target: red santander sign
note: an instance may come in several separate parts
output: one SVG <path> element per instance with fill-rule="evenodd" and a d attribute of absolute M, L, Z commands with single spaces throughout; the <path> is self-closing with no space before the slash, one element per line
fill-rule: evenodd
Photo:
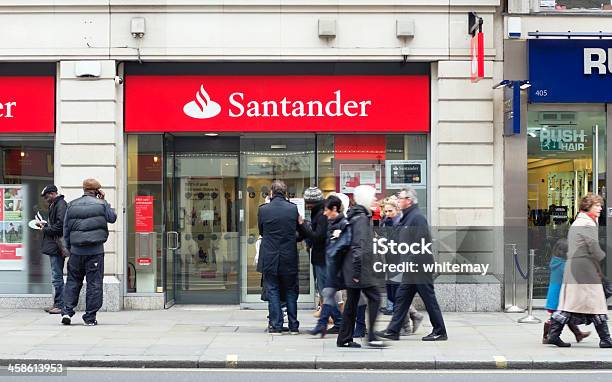
<path fill-rule="evenodd" d="M 484 78 L 484 34 L 481 32 L 477 32 L 476 35 L 471 38 L 470 47 L 470 54 L 471 58 L 470 73 L 472 82 L 477 82 Z"/>
<path fill-rule="evenodd" d="M 125 97 L 125 130 L 129 132 L 179 132 L 183 131 L 256 132 L 344 132 L 348 131 L 371 132 L 429 132 L 429 76 L 423 75 L 356 76 L 300 76 L 290 75 L 268 76 L 165 76 L 133 75 L 126 78 Z"/>
<path fill-rule="evenodd" d="M 55 78 L 51 76 L 0 76 L 0 133 L 46 133 L 54 131 L 55 105 L 55 89 L 54 84 Z"/>

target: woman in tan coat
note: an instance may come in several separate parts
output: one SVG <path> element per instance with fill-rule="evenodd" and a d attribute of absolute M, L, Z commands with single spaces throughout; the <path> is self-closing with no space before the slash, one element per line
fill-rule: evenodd
<path fill-rule="evenodd" d="M 548 339 L 548 343 L 561 347 L 568 347 L 572 345 L 562 341 L 560 335 L 565 324 L 586 325 L 593 323 L 600 338 L 599 347 L 604 348 L 612 348 L 612 342 L 607 323 L 607 304 L 602 285 L 601 262 L 606 255 L 599 245 L 597 224 L 602 208 L 602 197 L 590 194 L 580 200 L 580 211 L 570 229 L 568 235 L 568 249 L 567 260 L 561 288 L 558 309 L 553 315 Z"/>

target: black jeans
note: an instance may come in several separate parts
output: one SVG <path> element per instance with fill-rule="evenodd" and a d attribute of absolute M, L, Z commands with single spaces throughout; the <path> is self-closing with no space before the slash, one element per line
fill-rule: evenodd
<path fill-rule="evenodd" d="M 342 323 L 337 340 L 337 344 L 340 345 L 353 341 L 353 332 L 355 325 L 358 304 L 361 292 L 363 292 L 367 299 L 368 313 L 368 340 L 372 341 L 376 339 L 374 328 L 378 313 L 381 298 L 377 287 L 376 286 L 361 289 L 359 288 L 347 288 L 347 299 L 344 309 Z"/>
<path fill-rule="evenodd" d="M 281 295 L 286 295 L 288 325 L 290 330 L 298 330 L 299 326 L 299 322 L 297 319 L 297 302 L 299 293 L 298 274 L 284 275 L 276 275 L 264 273 L 263 277 L 268 299 L 269 321 L 273 329 L 282 329 L 284 321 L 281 304 Z"/>
<path fill-rule="evenodd" d="M 411 305 L 416 293 L 420 295 L 424 303 L 430 319 L 433 329 L 433 333 L 438 335 L 447 334 L 441 311 L 436 298 L 433 284 L 428 283 L 422 284 L 401 284 L 395 297 L 394 311 L 391 321 L 387 327 L 387 331 L 397 334 L 401 331 L 402 324 L 408 313 Z"/>
<path fill-rule="evenodd" d="M 87 323 L 95 321 L 97 312 L 102 307 L 103 299 L 104 253 L 96 255 L 71 255 L 68 260 L 67 279 L 64 289 L 64 306 L 62 314 L 72 317 L 75 313 L 73 309 L 77 306 L 80 292 L 83 285 L 84 278 L 87 282 L 86 295 L 86 312 L 83 316 L 83 320 Z"/>

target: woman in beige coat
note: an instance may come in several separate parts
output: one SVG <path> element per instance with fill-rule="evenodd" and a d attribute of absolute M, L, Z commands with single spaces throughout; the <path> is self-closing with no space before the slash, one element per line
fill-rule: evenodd
<path fill-rule="evenodd" d="M 604 348 L 612 348 L 612 342 L 607 323 L 607 304 L 602 285 L 601 262 L 606 255 L 599 245 L 597 224 L 602 208 L 602 197 L 590 194 L 580 200 L 580 211 L 570 229 L 568 235 L 568 249 L 567 260 L 561 288 L 558 309 L 553 315 L 548 339 L 548 343 L 561 347 L 568 347 L 572 345 L 562 341 L 560 335 L 565 324 L 586 325 L 593 323 L 600 338 L 599 347 Z"/>

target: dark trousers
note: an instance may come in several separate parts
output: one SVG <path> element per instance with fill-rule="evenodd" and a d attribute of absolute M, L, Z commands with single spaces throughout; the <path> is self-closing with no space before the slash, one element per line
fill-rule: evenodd
<path fill-rule="evenodd" d="M 443 334 L 447 334 L 441 311 L 436 298 L 433 284 L 429 283 L 422 284 L 401 284 L 395 297 L 395 305 L 392 319 L 386 330 L 396 334 L 400 332 L 403 322 L 406 318 L 408 311 L 417 292 L 420 295 L 424 303 L 429 316 L 430 321 L 433 328 L 433 333 L 438 335 Z"/>
<path fill-rule="evenodd" d="M 78 304 L 79 294 L 83 285 L 84 278 L 87 282 L 86 295 L 86 312 L 83 316 L 84 322 L 93 322 L 96 318 L 96 314 L 101 307 L 103 302 L 104 253 L 97 255 L 71 255 L 68 260 L 67 279 L 64 291 L 64 306 L 62 314 L 67 315 L 71 317 L 75 314 L 74 309 Z"/>
<path fill-rule="evenodd" d="M 297 319 L 297 302 L 299 293 L 298 278 L 298 274 L 284 275 L 275 275 L 268 273 L 264 273 L 263 279 L 267 294 L 268 299 L 269 321 L 273 329 L 282 329 L 284 320 L 281 305 L 281 293 L 286 296 L 288 323 L 290 330 L 298 330 L 299 326 L 299 322 Z"/>
<path fill-rule="evenodd" d="M 386 285 L 387 301 L 388 299 L 391 303 L 395 303 L 395 300 L 398 288 L 399 288 L 399 284 L 393 283 L 387 283 Z"/>
<path fill-rule="evenodd" d="M 53 292 L 54 302 L 53 306 L 62 309 L 64 304 L 63 299 L 64 281 L 63 274 L 65 259 L 62 255 L 49 255 L 51 271 L 52 279 Z"/>
<path fill-rule="evenodd" d="M 337 340 L 337 344 L 340 345 L 353 341 L 353 332 L 355 325 L 359 299 L 362 291 L 368 300 L 368 340 L 372 341 L 376 339 L 374 332 L 374 328 L 380 304 L 381 296 L 376 286 L 370 287 L 361 289 L 359 288 L 347 288 L 347 298 L 344 309 L 341 328 Z"/>

